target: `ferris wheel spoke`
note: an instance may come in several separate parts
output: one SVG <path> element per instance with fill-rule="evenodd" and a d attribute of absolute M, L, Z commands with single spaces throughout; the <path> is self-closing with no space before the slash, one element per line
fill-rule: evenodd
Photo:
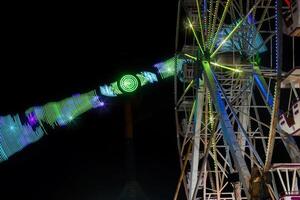
<path fill-rule="evenodd" d="M 258 128 L 260 136 L 262 137 L 261 140 L 263 145 L 263 149 L 265 153 L 267 149 L 267 148 L 265 140 L 263 138 L 263 131 L 262 124 L 260 123 L 256 123 L 258 124 Z M 251 98 L 254 106 L 252 107 L 254 107 L 255 117 L 258 122 L 261 122 L 260 117 L 258 110 L 256 106 L 257 105 L 256 101 L 254 97 L 254 95 L 252 95 Z M 249 117 L 251 117 L 250 115 Z"/>
<path fill-rule="evenodd" d="M 268 140 L 268 144 L 264 169 L 266 171 L 270 169 L 271 165 L 273 152 L 274 148 L 276 132 L 276 129 L 278 125 L 279 119 L 279 114 L 278 116 L 279 109 L 280 95 L 280 91 L 281 79 L 280 81 L 282 62 L 282 54 L 281 56 L 282 50 L 282 31 L 279 31 L 282 29 L 281 25 L 282 15 L 280 12 L 280 10 L 282 6 L 282 2 L 279 0 L 275 0 L 275 54 L 275 69 L 277 74 L 275 86 L 274 97 L 272 108 L 270 127 Z"/>
<path fill-rule="evenodd" d="M 267 3 L 267 4 L 264 9 L 260 19 L 259 22 L 258 26 L 257 27 L 257 34 L 258 34 L 262 26 L 262 24 L 266 21 L 263 19 L 265 19 L 267 12 L 272 0 L 268 0 Z"/>
<path fill-rule="evenodd" d="M 213 16 L 213 20 L 211 29 L 211 33 L 208 38 L 209 38 L 208 44 L 209 42 L 208 46 L 210 46 L 212 37 L 213 37 L 213 34 L 215 31 L 216 22 L 218 17 L 218 12 L 219 8 L 220 0 L 217 0 L 216 3 Z"/>
<path fill-rule="evenodd" d="M 215 50 L 211 55 L 210 58 L 214 58 L 214 57 L 217 53 L 223 46 L 234 34 L 239 28 L 248 17 L 258 5 L 262 0 L 258 0 L 256 3 L 247 14 L 244 18 L 242 18 L 232 30 L 225 38 Z M 211 50 L 213 47 L 214 46 L 211 46 Z"/>
<path fill-rule="evenodd" d="M 212 24 L 212 28 L 211 32 L 214 33 L 215 32 L 216 24 L 218 16 L 219 7 L 220 3 L 220 0 L 217 0 L 215 7 L 214 16 Z"/>
<path fill-rule="evenodd" d="M 186 129 L 187 129 L 191 126 L 193 117 L 194 117 L 195 110 L 196 104 L 196 100 L 194 100 L 191 112 L 189 116 L 188 124 L 187 125 Z M 191 140 L 192 136 L 189 137 L 188 134 L 185 134 L 184 141 L 183 139 L 182 147 L 180 155 L 183 155 L 184 147 L 187 143 Z"/>
<path fill-rule="evenodd" d="M 249 146 L 251 150 L 254 154 L 257 160 L 260 164 L 262 166 L 263 166 L 263 162 L 260 157 L 253 145 L 249 139 L 247 135 L 247 134 L 246 130 L 245 130 L 237 116 L 237 115 L 234 110 L 225 94 L 224 90 L 221 85 L 219 85 L 218 81 L 215 81 L 217 86 L 220 90 L 223 95 L 223 99 L 224 98 L 226 103 L 230 110 L 233 115 L 233 117 L 238 126 L 241 131 L 242 134 Z"/>
<path fill-rule="evenodd" d="M 235 68 L 227 66 L 222 65 L 214 62 L 211 62 L 209 63 L 217 67 L 219 67 L 225 69 L 232 70 L 230 71 L 241 73 L 242 71 L 242 70 Z"/>
<path fill-rule="evenodd" d="M 278 124 L 279 119 L 278 121 L 279 104 L 280 98 L 279 100 L 280 94 L 280 82 L 275 84 L 275 90 L 273 106 L 271 119 L 271 123 L 269 131 L 268 146 L 267 145 L 266 159 L 264 169 L 265 171 L 270 169 L 271 165 L 271 161 L 273 153 L 275 139 L 276 133 L 276 128 Z"/>
<path fill-rule="evenodd" d="M 183 164 L 181 172 L 177 185 L 175 194 L 173 200 L 177 200 L 179 192 L 181 185 L 182 181 L 183 183 L 186 167 L 189 159 L 188 158 L 192 146 L 190 142 L 186 155 L 185 156 L 185 160 Z"/>
<path fill-rule="evenodd" d="M 193 33 L 194 37 L 196 40 L 198 46 L 202 54 L 203 56 L 204 54 L 204 52 L 199 40 L 197 35 L 195 31 L 192 23 L 190 19 L 188 18 L 187 17 L 189 25 Z"/>
<path fill-rule="evenodd" d="M 208 144 L 205 149 L 204 152 L 203 159 L 202 157 L 202 162 L 199 172 L 199 176 L 197 178 L 196 186 L 192 192 L 193 196 L 192 194 L 192 199 L 195 200 L 196 198 L 198 189 L 200 185 L 200 181 L 201 177 L 200 176 L 204 170 L 206 166 L 210 150 L 211 147 L 213 143 L 213 137 L 215 136 L 216 132 L 213 132 L 210 139 L 209 138 Z"/>
<path fill-rule="evenodd" d="M 241 15 L 244 15 L 244 9 L 242 8 L 244 8 L 243 4 L 243 0 L 239 0 L 238 4 L 239 2 L 239 9 L 241 13 Z"/>
<path fill-rule="evenodd" d="M 213 13 L 212 9 L 213 11 L 213 0 L 210 0 L 209 3 L 209 10 L 208 25 L 207 36 L 207 40 L 206 45 L 210 44 L 209 43 L 209 37 L 211 33 L 212 21 Z"/>
<path fill-rule="evenodd" d="M 228 9 L 230 4 L 231 4 L 232 0 L 227 0 L 223 13 L 221 18 L 216 32 L 213 38 L 212 42 L 210 46 L 210 50 L 209 51 L 211 52 L 213 48 L 217 38 L 220 30 L 221 30 L 221 28 L 223 25 Z"/>
<path fill-rule="evenodd" d="M 242 70 L 235 68 L 227 66 L 222 65 L 214 62 L 210 62 L 210 64 L 214 65 L 214 66 L 229 70 L 240 73 L 242 72 Z M 197 59 L 196 57 L 188 54 L 184 54 L 185 56 L 192 59 L 196 61 Z"/>
<path fill-rule="evenodd" d="M 249 12 L 250 6 L 250 2 L 252 1 L 248 0 L 246 2 L 246 12 Z"/>
<path fill-rule="evenodd" d="M 199 3 L 200 0 L 195 0 L 196 2 L 197 10 L 198 14 L 198 18 L 199 24 L 200 32 L 202 43 L 203 44 L 205 44 L 203 31 L 202 22 L 201 16 L 201 12 L 200 8 Z M 201 5 L 202 0 L 200 3 Z"/>
<path fill-rule="evenodd" d="M 224 167 L 221 165 L 216 156 L 215 154 L 214 156 L 214 152 L 210 151 L 209 150 L 209 154 L 214 161 L 218 169 L 219 169 L 223 172 L 221 173 L 227 174 L 228 172 L 228 170 Z M 216 169 L 215 171 L 217 171 Z"/>
<path fill-rule="evenodd" d="M 220 123 L 226 142 L 229 146 L 230 150 L 235 162 L 236 166 L 239 170 L 240 176 L 242 183 L 246 189 L 245 191 L 248 198 L 250 198 L 250 196 L 248 192 L 249 186 L 250 173 L 248 169 L 247 165 L 242 154 L 240 150 L 240 147 L 237 141 L 235 136 L 233 127 L 228 117 L 228 114 L 225 109 L 225 105 L 223 101 L 219 90 L 218 87 L 215 82 L 216 78 L 213 73 L 212 69 L 207 61 L 203 61 L 204 73 L 204 78 L 206 82 L 215 106 L 216 110 L 220 115 Z"/>

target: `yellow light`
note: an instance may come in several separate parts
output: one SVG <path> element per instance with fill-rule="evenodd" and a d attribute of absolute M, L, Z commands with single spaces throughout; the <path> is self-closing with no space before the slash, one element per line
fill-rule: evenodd
<path fill-rule="evenodd" d="M 202 54 L 204 54 L 204 52 L 202 48 L 196 33 L 191 22 L 189 18 L 187 18 L 189 23 L 189 25 L 193 33 L 199 48 Z"/>
<path fill-rule="evenodd" d="M 230 70 L 236 72 L 241 73 L 242 71 L 242 70 L 234 68 L 233 68 L 219 64 L 218 63 L 210 62 L 212 65 L 222 68 Z"/>
<path fill-rule="evenodd" d="M 210 62 L 210 64 L 211 64 L 218 67 L 230 70 L 236 72 L 241 73 L 242 71 L 242 70 L 226 66 L 218 64 L 219 63 Z M 184 54 L 185 56 L 194 60 L 198 60 L 197 59 L 196 57 L 189 54 Z M 204 62 L 206 62 L 205 60 Z"/>
<path fill-rule="evenodd" d="M 185 56 L 194 60 L 197 60 L 197 58 L 193 56 L 188 54 L 184 54 Z"/>

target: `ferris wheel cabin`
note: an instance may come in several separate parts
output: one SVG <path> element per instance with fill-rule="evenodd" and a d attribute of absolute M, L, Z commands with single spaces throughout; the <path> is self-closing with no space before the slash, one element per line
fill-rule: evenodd
<path fill-rule="evenodd" d="M 300 163 L 274 163 L 271 168 L 270 171 L 274 172 L 274 176 L 276 176 L 279 178 L 283 192 L 280 193 L 279 200 L 300 200 L 299 181 L 299 176 L 297 172 L 300 168 Z"/>
<path fill-rule="evenodd" d="M 281 88 L 290 88 L 293 90 L 297 100 L 291 107 L 290 112 L 285 113 L 280 115 L 279 124 L 282 130 L 291 135 L 296 136 L 300 136 L 300 100 L 296 90 L 298 88 L 300 88 L 300 67 L 297 67 L 290 71 L 286 77 L 282 82 L 281 84 Z"/>
<path fill-rule="evenodd" d="M 283 28 L 284 33 L 291 36 L 300 37 L 300 0 L 285 0 L 285 5 L 288 7 L 283 12 L 284 25 Z"/>

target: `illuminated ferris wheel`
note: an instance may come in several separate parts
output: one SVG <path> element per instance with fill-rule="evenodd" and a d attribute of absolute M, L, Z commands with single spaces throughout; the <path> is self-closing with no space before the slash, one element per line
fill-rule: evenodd
<path fill-rule="evenodd" d="M 175 108 L 178 149 L 181 171 L 174 199 L 178 199 L 181 190 L 189 200 L 200 199 L 286 199 L 299 194 L 298 183 L 300 164 L 300 154 L 299 149 L 293 137 L 300 134 L 300 118 L 299 111 L 300 103 L 297 89 L 300 82 L 300 70 L 293 65 L 293 71 L 289 74 L 283 73 L 281 69 L 282 63 L 282 55 L 287 54 L 282 49 L 282 32 L 289 35 L 289 40 L 294 40 L 293 36 L 299 36 L 299 1 L 261 0 L 183 0 L 178 2 L 178 15 L 176 39 L 176 54 L 175 61 L 177 75 L 174 79 L 175 85 Z M 282 152 L 286 152 L 285 158 L 279 163 L 274 163 L 274 147 Z M 282 88 L 286 88 L 291 92 L 289 98 L 281 97 Z M 288 102 L 289 106 L 284 108 L 279 107 L 281 99 Z M 294 55 L 294 45 L 292 49 Z"/>

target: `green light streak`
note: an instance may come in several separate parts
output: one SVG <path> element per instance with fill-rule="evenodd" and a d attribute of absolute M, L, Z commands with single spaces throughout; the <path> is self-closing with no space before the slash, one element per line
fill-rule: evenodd
<path fill-rule="evenodd" d="M 242 19 L 232 30 L 220 44 L 215 51 L 211 54 L 210 58 L 213 58 L 219 50 L 232 36 L 241 25 L 244 21 L 244 19 Z"/>
<path fill-rule="evenodd" d="M 183 61 L 182 59 L 178 59 L 174 57 L 162 62 L 157 64 L 154 66 L 158 69 L 160 76 L 161 74 L 162 79 L 165 79 L 172 76 L 176 75 L 176 71 L 177 66 L 183 66 Z M 176 66 L 174 65 L 178 65 Z"/>
<path fill-rule="evenodd" d="M 40 112 L 36 112 L 37 117 L 40 122 L 45 123 L 49 125 L 53 128 L 57 126 L 65 125 L 69 123 L 74 119 L 85 112 L 93 108 L 93 106 L 91 101 L 95 96 L 96 98 L 96 92 L 94 91 L 90 91 L 90 92 L 67 98 L 57 102 L 50 102 L 45 105 L 41 107 Z M 31 110 L 30 108 L 29 111 Z"/>
<path fill-rule="evenodd" d="M 202 42 L 204 45 L 204 38 L 202 24 L 201 16 L 201 12 L 198 0 L 195 0 L 196 2 L 198 14 L 198 18 L 199 22 L 200 30 Z"/>
<path fill-rule="evenodd" d="M 137 89 L 139 84 L 138 85 L 138 80 L 135 76 L 131 75 L 124 75 L 120 80 L 120 86 L 122 90 L 129 93 L 133 92 Z"/>
<path fill-rule="evenodd" d="M 218 67 L 230 70 L 236 72 L 241 73 L 242 71 L 242 70 L 234 68 L 233 68 L 219 64 L 218 63 L 210 62 L 210 64 L 211 64 Z"/>
<path fill-rule="evenodd" d="M 236 72 L 241 73 L 242 71 L 242 70 L 226 66 L 216 63 L 212 62 L 209 63 L 211 64 L 218 67 L 230 70 Z M 184 54 L 185 56 L 194 60 L 197 60 L 197 58 L 193 56 L 188 54 Z"/>
<path fill-rule="evenodd" d="M 191 19 L 187 18 L 189 23 L 189 25 L 193 33 L 198 45 L 200 49 L 202 54 L 204 54 L 204 52 L 202 48 L 198 38 L 194 29 L 193 25 L 190 20 Z"/>
<path fill-rule="evenodd" d="M 143 76 L 141 74 L 137 74 L 135 75 L 139 78 L 141 85 L 142 86 L 143 86 L 147 84 L 147 79 Z"/>
<path fill-rule="evenodd" d="M 215 32 L 216 25 L 216 21 L 218 17 L 218 12 L 219 8 L 220 0 L 217 0 L 214 13 L 213 18 L 212 28 L 211 33 L 209 36 L 209 40 L 208 43 L 210 44 L 206 45 L 210 47 L 212 40 L 213 35 L 214 37 L 213 33 Z"/>
<path fill-rule="evenodd" d="M 210 0 L 209 7 L 209 9 L 210 13 L 209 11 L 208 24 L 208 30 L 207 35 L 209 36 L 211 33 L 212 19 L 212 15 L 213 11 L 212 13 L 213 6 L 213 2 L 214 1 Z M 207 38 L 209 38 L 208 36 Z"/>
<path fill-rule="evenodd" d="M 118 95 L 123 94 L 121 90 L 119 89 L 118 84 L 117 82 L 113 82 L 111 85 L 111 88 L 114 94 Z"/>
<path fill-rule="evenodd" d="M 216 24 L 217 17 L 218 13 L 220 0 L 217 0 L 215 8 L 214 14 L 213 18 L 214 16 L 213 20 L 212 29 L 211 33 L 214 33 Z"/>
<path fill-rule="evenodd" d="M 185 56 L 194 60 L 197 60 L 197 58 L 193 56 L 188 54 L 184 54 Z"/>
<path fill-rule="evenodd" d="M 220 49 L 224 45 L 226 41 L 228 41 L 237 30 L 248 17 L 258 5 L 258 4 L 262 1 L 260 0 L 255 3 L 255 4 L 250 10 L 245 17 L 241 19 L 241 20 L 233 29 L 227 36 L 220 44 L 215 51 L 211 54 L 210 58 L 213 58 Z M 215 41 L 214 40 L 211 46 L 211 51 L 212 49 Z M 214 39 L 215 40 L 217 36 L 217 32 Z M 227 0 L 229 1 L 231 0 Z M 225 8 L 226 10 L 226 7 Z"/>
<path fill-rule="evenodd" d="M 210 47 L 210 52 L 212 52 L 212 50 L 216 41 L 217 38 L 220 30 L 223 25 L 225 18 L 227 12 L 230 4 L 231 4 L 232 0 L 227 0 L 222 16 L 216 32 Z"/>
<path fill-rule="evenodd" d="M 189 122 L 188 120 L 189 126 L 192 122 L 195 111 L 196 99 L 193 103 L 192 109 L 189 117 Z"/>
<path fill-rule="evenodd" d="M 209 120 L 211 127 L 211 131 L 213 131 L 214 125 L 214 120 L 213 111 L 211 99 L 210 93 L 208 90 L 207 97 L 208 95 L 207 99 L 208 97 L 209 112 Z"/>

